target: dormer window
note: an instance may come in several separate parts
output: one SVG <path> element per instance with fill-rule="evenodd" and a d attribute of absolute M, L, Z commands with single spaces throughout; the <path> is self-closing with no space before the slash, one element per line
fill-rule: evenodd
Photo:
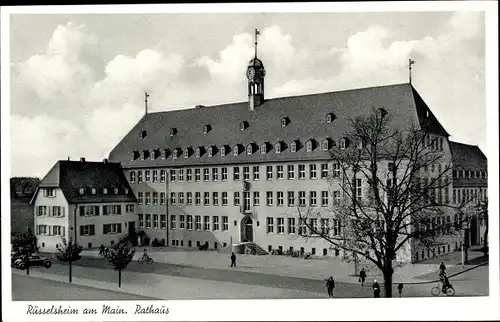
<path fill-rule="evenodd" d="M 297 141 L 294 141 L 290 143 L 290 150 L 293 154 L 294 153 L 297 151 L 297 143 L 298 145 Z"/>
<path fill-rule="evenodd" d="M 282 151 L 282 143 L 283 142 L 279 141 L 275 144 L 274 149 L 275 147 L 275 153 L 281 153 Z"/>
<path fill-rule="evenodd" d="M 203 133 L 205 133 L 205 134 L 209 132 L 211 130 L 211 126 L 209 125 L 204 125 L 203 129 Z"/>
<path fill-rule="evenodd" d="M 118 188 L 114 188 L 114 194 L 117 195 L 119 191 L 119 189 Z"/>
<path fill-rule="evenodd" d="M 169 134 L 171 137 L 175 135 L 176 133 L 177 135 L 177 129 L 176 128 L 172 128 L 170 131 L 170 134 Z"/>
<path fill-rule="evenodd" d="M 383 118 L 389 113 L 383 108 L 380 108 L 376 111 L 378 111 L 380 117 Z"/>
<path fill-rule="evenodd" d="M 222 146 L 220 152 L 220 156 L 223 157 L 227 154 L 228 150 L 228 147 L 226 146 Z"/>
<path fill-rule="evenodd" d="M 281 127 L 286 127 L 289 123 L 289 118 L 287 117 L 283 117 L 281 120 Z"/>
<path fill-rule="evenodd" d="M 177 148 L 175 150 L 174 148 L 173 155 L 173 159 L 177 159 L 179 154 L 179 152 Z"/>
<path fill-rule="evenodd" d="M 322 141 L 321 146 L 322 151 L 328 151 L 330 148 L 330 140 L 327 138 Z"/>
<path fill-rule="evenodd" d="M 336 119 L 336 115 L 333 113 L 328 113 L 326 116 L 326 121 L 327 123 L 331 123 Z"/>
<path fill-rule="evenodd" d="M 103 188 L 103 195 L 106 195 L 108 191 L 107 192 L 107 188 Z"/>
<path fill-rule="evenodd" d="M 146 130 L 141 130 L 139 133 L 139 137 L 140 139 L 144 139 L 147 135 L 147 134 Z"/>
<path fill-rule="evenodd" d="M 203 147 L 197 147 L 196 150 L 196 157 L 199 158 L 202 156 L 203 152 Z"/>
<path fill-rule="evenodd" d="M 208 150 L 208 157 L 213 157 L 214 154 L 216 154 L 216 147 L 214 146 L 210 146 Z"/>
<path fill-rule="evenodd" d="M 241 131 L 245 130 L 248 126 L 248 123 L 246 121 L 242 121 L 241 123 L 240 121 L 240 131 Z"/>
<path fill-rule="evenodd" d="M 262 154 L 266 154 L 267 152 L 267 143 L 263 143 L 260 147 L 260 153 Z"/>
<path fill-rule="evenodd" d="M 191 148 L 187 147 L 184 149 L 183 156 L 184 154 L 184 158 L 188 158 L 190 155 L 190 149 Z"/>
<path fill-rule="evenodd" d="M 233 149 L 233 155 L 235 156 L 239 155 L 239 146 L 238 144 L 234 146 Z"/>
<path fill-rule="evenodd" d="M 95 195 L 96 193 L 96 188 L 92 188 L 91 191 L 92 195 Z"/>
<path fill-rule="evenodd" d="M 168 156 L 170 152 L 169 149 L 162 149 L 161 152 L 161 157 L 162 159 L 166 159 Z"/>
<path fill-rule="evenodd" d="M 130 154 L 130 161 L 134 161 L 136 160 L 138 156 L 138 152 L 136 151 L 132 151 Z"/>
<path fill-rule="evenodd" d="M 148 152 L 147 150 L 143 150 L 141 154 L 141 160 L 146 160 L 147 158 Z"/>
<path fill-rule="evenodd" d="M 343 150 L 347 148 L 348 146 L 348 139 L 346 138 L 341 138 L 340 141 L 340 149 Z"/>
<path fill-rule="evenodd" d="M 358 140 L 360 141 L 357 141 L 356 148 L 359 149 L 363 149 L 363 147 L 364 145 L 362 140 Z"/>
<path fill-rule="evenodd" d="M 127 196 L 128 195 L 129 191 L 127 187 L 126 189 L 125 187 L 124 192 Z M 118 189 L 116 189 L 116 192 L 118 192 Z"/>
<path fill-rule="evenodd" d="M 151 160 L 155 160 L 157 155 L 157 151 L 155 150 L 151 150 L 150 155 Z"/>
<path fill-rule="evenodd" d="M 312 140 L 308 140 L 306 144 L 306 150 L 307 152 L 311 152 L 312 151 L 314 147 L 313 140 L 311 139 Z"/>
<path fill-rule="evenodd" d="M 79 194 L 82 195 L 84 194 L 85 189 L 84 188 L 80 188 L 79 190 Z"/>
<path fill-rule="evenodd" d="M 247 155 L 252 155 L 254 151 L 253 150 L 253 144 L 249 144 L 246 149 Z"/>

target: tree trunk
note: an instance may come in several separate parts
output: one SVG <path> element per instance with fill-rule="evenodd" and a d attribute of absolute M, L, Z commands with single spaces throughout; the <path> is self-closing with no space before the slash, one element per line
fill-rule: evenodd
<path fill-rule="evenodd" d="M 71 284 L 72 280 L 72 263 L 73 262 L 69 261 L 69 281 Z"/>
<path fill-rule="evenodd" d="M 393 271 L 391 263 L 389 266 L 385 268 L 383 273 L 384 277 L 384 283 L 385 297 L 388 298 L 392 298 L 392 281 Z"/>
<path fill-rule="evenodd" d="M 118 270 L 119 274 L 119 286 L 121 289 L 121 270 Z"/>

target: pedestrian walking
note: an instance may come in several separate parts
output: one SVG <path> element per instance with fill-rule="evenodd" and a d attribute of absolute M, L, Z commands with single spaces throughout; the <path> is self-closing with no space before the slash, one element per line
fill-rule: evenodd
<path fill-rule="evenodd" d="M 329 297 L 334 297 L 333 294 L 333 293 L 335 286 L 335 282 L 332 276 L 330 278 L 326 280 L 326 285 Z"/>
<path fill-rule="evenodd" d="M 231 266 L 229 267 L 236 267 L 236 256 L 234 252 L 232 252 L 231 259 Z"/>
<path fill-rule="evenodd" d="M 397 288 L 398 288 L 399 297 L 403 296 L 402 295 L 403 285 L 404 284 L 400 283 Z"/>
<path fill-rule="evenodd" d="M 364 286 L 364 284 L 366 277 L 366 273 L 364 268 L 363 267 L 359 274 L 360 278 L 359 276 L 359 281 L 361 284 L 361 286 Z"/>
<path fill-rule="evenodd" d="M 446 267 L 444 263 L 445 262 L 441 262 L 439 269 L 440 269 L 440 275 L 445 275 Z"/>
<path fill-rule="evenodd" d="M 377 280 L 374 280 L 373 289 L 374 294 L 374 298 L 380 298 L 380 288 L 378 282 L 377 284 Z"/>

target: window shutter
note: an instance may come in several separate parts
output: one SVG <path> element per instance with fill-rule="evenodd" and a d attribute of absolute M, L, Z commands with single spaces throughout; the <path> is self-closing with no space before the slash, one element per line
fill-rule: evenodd
<path fill-rule="evenodd" d="M 79 226 L 80 230 L 80 236 L 83 236 L 84 234 L 84 226 Z"/>
<path fill-rule="evenodd" d="M 52 230 L 53 226 L 48 226 L 48 235 L 51 236 L 53 231 L 53 228 Z"/>
<path fill-rule="evenodd" d="M 120 223 L 118 224 L 118 228 L 117 232 L 120 233 L 121 233 L 122 229 L 120 228 L 122 228 L 122 224 Z"/>
<path fill-rule="evenodd" d="M 107 226 L 105 223 L 103 226 L 103 234 L 107 234 L 108 230 L 107 231 Z"/>
<path fill-rule="evenodd" d="M 95 215 L 98 216 L 99 216 L 99 212 L 100 208 L 99 206 L 95 206 Z"/>
<path fill-rule="evenodd" d="M 61 212 L 61 216 L 64 217 L 65 215 L 65 207 L 62 207 Z"/>
<path fill-rule="evenodd" d="M 80 210 L 80 216 L 84 216 L 84 206 L 80 206 L 79 208 Z"/>
<path fill-rule="evenodd" d="M 65 234 L 65 228 L 66 227 L 62 226 L 62 235 L 64 238 Z"/>
<path fill-rule="evenodd" d="M 38 235 L 40 234 L 39 229 L 39 225 L 36 225 L 35 228 L 35 234 Z"/>

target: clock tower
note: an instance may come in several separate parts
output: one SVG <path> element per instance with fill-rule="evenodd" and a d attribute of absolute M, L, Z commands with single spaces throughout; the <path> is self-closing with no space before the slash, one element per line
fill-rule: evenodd
<path fill-rule="evenodd" d="M 264 102 L 264 80 L 266 73 L 264 66 L 261 60 L 257 59 L 257 36 L 259 35 L 259 31 L 256 28 L 255 33 L 255 54 L 254 58 L 250 61 L 248 65 L 246 74 L 248 81 L 249 110 L 253 110 Z"/>

